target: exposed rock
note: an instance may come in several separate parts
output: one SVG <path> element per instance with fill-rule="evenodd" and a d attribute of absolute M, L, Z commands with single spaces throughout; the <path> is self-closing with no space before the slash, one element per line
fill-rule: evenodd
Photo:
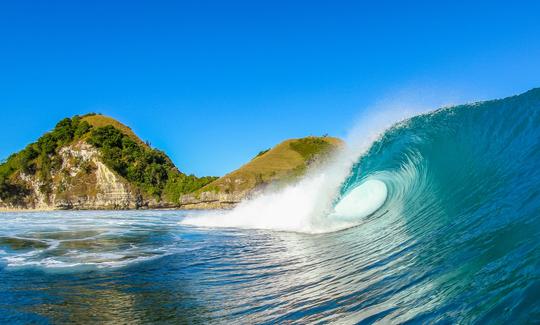
<path fill-rule="evenodd" d="M 3 208 L 25 208 L 45 210 L 54 209 L 132 209 L 144 207 L 148 208 L 165 206 L 151 199 L 146 199 L 124 179 L 109 168 L 101 161 L 98 150 L 84 142 L 80 142 L 60 149 L 59 154 L 63 163 L 58 171 L 51 172 L 52 185 L 49 191 L 44 191 L 45 182 L 39 180 L 38 176 L 22 173 L 18 175 L 20 182 L 28 187 L 31 193 L 23 206 L 8 206 L 3 203 Z"/>
<path fill-rule="evenodd" d="M 208 192 L 203 192 L 197 195 L 189 194 L 191 195 L 186 195 L 181 198 L 180 207 L 184 209 L 229 209 L 233 207 L 244 199 L 250 195 L 250 191 L 245 191 L 241 192 L 230 193 Z"/>

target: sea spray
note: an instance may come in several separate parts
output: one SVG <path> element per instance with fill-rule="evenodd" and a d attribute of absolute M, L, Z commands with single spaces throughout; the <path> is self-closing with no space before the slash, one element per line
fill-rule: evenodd
<path fill-rule="evenodd" d="M 346 145 L 335 152 L 333 156 L 324 164 L 316 165 L 308 170 L 305 176 L 299 181 L 280 189 L 269 189 L 251 199 L 242 202 L 231 211 L 210 212 L 203 214 L 189 215 L 181 221 L 182 224 L 203 227 L 227 227 L 257 229 L 265 229 L 311 233 L 318 233 L 335 231 L 356 225 L 361 218 L 372 213 L 382 205 L 387 193 L 380 194 L 381 186 L 376 197 L 370 197 L 365 202 L 366 206 L 356 213 L 350 210 L 344 216 L 339 212 L 334 211 L 334 206 L 339 198 L 343 184 L 349 175 L 352 167 L 359 158 L 384 131 L 397 121 L 401 121 L 412 114 L 412 109 L 398 109 L 386 107 L 377 107 L 377 113 L 364 116 L 351 131 L 346 139 Z M 365 188 L 363 194 L 371 194 L 371 189 Z"/>

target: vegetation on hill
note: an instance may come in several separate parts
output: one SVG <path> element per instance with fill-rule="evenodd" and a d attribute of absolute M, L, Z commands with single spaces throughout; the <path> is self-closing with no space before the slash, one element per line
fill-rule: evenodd
<path fill-rule="evenodd" d="M 88 123 L 94 127 L 94 128 L 98 128 L 108 126 L 112 126 L 120 131 L 134 141 L 139 144 L 145 144 L 132 130 L 132 129 L 116 120 L 107 116 L 95 113 L 85 114 L 82 120 Z"/>
<path fill-rule="evenodd" d="M 66 118 L 60 121 L 52 131 L 47 133 L 21 151 L 10 156 L 5 162 L 0 165 L 0 197 L 4 202 L 16 203 L 23 195 L 27 194 L 29 190 L 13 178 L 19 172 L 31 175 L 36 175 L 43 184 L 40 189 L 46 194 L 50 194 L 51 190 L 51 172 L 61 165 L 59 157 L 55 154 L 59 148 L 68 144 L 75 140 L 79 139 L 89 132 L 92 127 L 86 122 L 81 120 L 81 117 L 77 116 L 73 118 Z"/>
<path fill-rule="evenodd" d="M 138 189 L 145 198 L 153 198 L 160 202 L 180 204 L 185 194 L 193 193 L 197 199 L 202 192 L 223 193 L 245 193 L 261 185 L 276 181 L 290 181 L 301 175 L 309 165 L 341 145 L 341 140 L 329 137 L 311 137 L 287 140 L 273 148 L 262 151 L 248 163 L 237 170 L 219 179 L 215 177 L 198 177 L 181 173 L 165 153 L 152 147 L 138 138 L 130 128 L 111 118 L 98 114 L 91 114 L 63 119 L 49 132 L 0 164 L 0 200 L 5 203 L 24 206 L 25 198 L 34 193 L 28 182 L 26 176 L 39 184 L 41 193 L 47 196 L 54 194 L 58 198 L 82 195 L 93 195 L 97 192 L 92 188 L 93 164 L 81 165 L 81 173 L 76 176 L 67 175 L 62 168 L 64 155 L 59 153 L 61 148 L 83 142 L 91 145 L 99 152 L 101 162 L 128 182 L 133 189 Z"/>
<path fill-rule="evenodd" d="M 177 203 L 181 195 L 195 191 L 213 181 L 217 177 L 205 177 L 199 178 L 193 175 L 186 175 L 178 171 L 172 162 L 166 154 L 145 144 L 127 127 L 113 119 L 98 114 L 90 114 L 61 120 L 52 131 L 47 133 L 18 153 L 11 155 L 5 162 L 0 165 L 0 199 L 5 202 L 16 203 L 22 196 L 27 195 L 29 191 L 16 177 L 20 173 L 36 176 L 43 184 L 41 189 L 43 193 L 50 194 L 52 190 L 52 182 L 51 173 L 59 168 L 62 164 L 61 157 L 57 153 L 60 148 L 80 140 L 84 140 L 98 149 L 101 154 L 103 163 L 147 194 L 159 199 L 165 199 Z"/>
<path fill-rule="evenodd" d="M 263 150 L 258 153 L 253 159 L 254 159 L 263 155 L 269 151 L 270 151 L 270 148 Z"/>
<path fill-rule="evenodd" d="M 135 184 L 149 194 L 158 197 L 164 195 L 167 200 L 174 202 L 178 202 L 180 195 L 192 192 L 202 187 L 217 178 L 215 177 L 206 177 L 198 178 L 193 175 L 186 175 L 179 172 L 167 155 L 163 152 L 138 143 L 131 139 L 129 135 L 122 132 L 112 125 L 108 125 L 91 130 L 88 142 L 100 150 L 105 164 L 129 181 Z"/>
<path fill-rule="evenodd" d="M 334 147 L 333 142 L 325 140 L 328 137 L 317 138 L 319 137 L 307 137 L 305 138 L 298 139 L 289 144 L 290 148 L 300 154 L 307 163 L 311 162 L 314 158 L 323 154 L 325 155 L 329 153 Z"/>
<path fill-rule="evenodd" d="M 229 193 L 247 191 L 260 185 L 280 180 L 283 181 L 291 181 L 303 174 L 307 167 L 317 159 L 323 159 L 330 153 L 341 145 L 342 141 L 336 138 L 328 137 L 307 137 L 305 138 L 287 140 L 270 149 L 262 151 L 247 164 L 204 187 L 197 192 L 218 192 Z"/>

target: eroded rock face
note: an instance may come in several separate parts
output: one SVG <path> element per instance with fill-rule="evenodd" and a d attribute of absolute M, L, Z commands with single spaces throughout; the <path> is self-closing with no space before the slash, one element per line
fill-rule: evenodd
<path fill-rule="evenodd" d="M 264 184 L 242 191 L 222 192 L 218 191 L 205 191 L 195 195 L 191 194 L 186 195 L 181 198 L 180 205 L 181 209 L 232 209 L 243 200 L 252 198 L 262 193 L 268 184 Z"/>
<path fill-rule="evenodd" d="M 99 152 L 92 146 L 84 142 L 80 142 L 58 150 L 61 161 L 61 165 L 57 170 L 51 171 L 50 181 L 46 182 L 41 180 L 38 176 L 22 173 L 18 175 L 19 180 L 29 188 L 31 193 L 26 200 L 25 206 L 19 208 L 47 209 L 131 209 L 143 206 L 150 206 L 156 203 L 151 201 L 145 202 L 139 192 L 131 187 L 128 182 L 109 168 L 101 161 Z M 7 208 L 18 208 L 17 206 Z"/>
<path fill-rule="evenodd" d="M 192 194 L 183 196 L 180 201 L 180 207 L 183 209 L 228 209 L 232 208 L 241 201 L 249 195 L 249 192 L 225 193 L 207 192 L 203 192 L 198 195 L 192 195 Z"/>

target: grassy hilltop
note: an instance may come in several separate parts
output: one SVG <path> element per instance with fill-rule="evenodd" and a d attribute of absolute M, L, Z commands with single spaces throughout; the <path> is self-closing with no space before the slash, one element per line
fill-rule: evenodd
<path fill-rule="evenodd" d="M 270 183 L 276 181 L 290 181 L 295 179 L 302 175 L 310 164 L 319 159 L 322 159 L 343 144 L 340 139 L 331 137 L 312 137 L 286 140 L 271 149 L 262 151 L 249 162 L 238 169 L 224 176 L 204 187 L 199 191 L 218 191 L 227 193 L 247 191 L 257 186 Z"/>

